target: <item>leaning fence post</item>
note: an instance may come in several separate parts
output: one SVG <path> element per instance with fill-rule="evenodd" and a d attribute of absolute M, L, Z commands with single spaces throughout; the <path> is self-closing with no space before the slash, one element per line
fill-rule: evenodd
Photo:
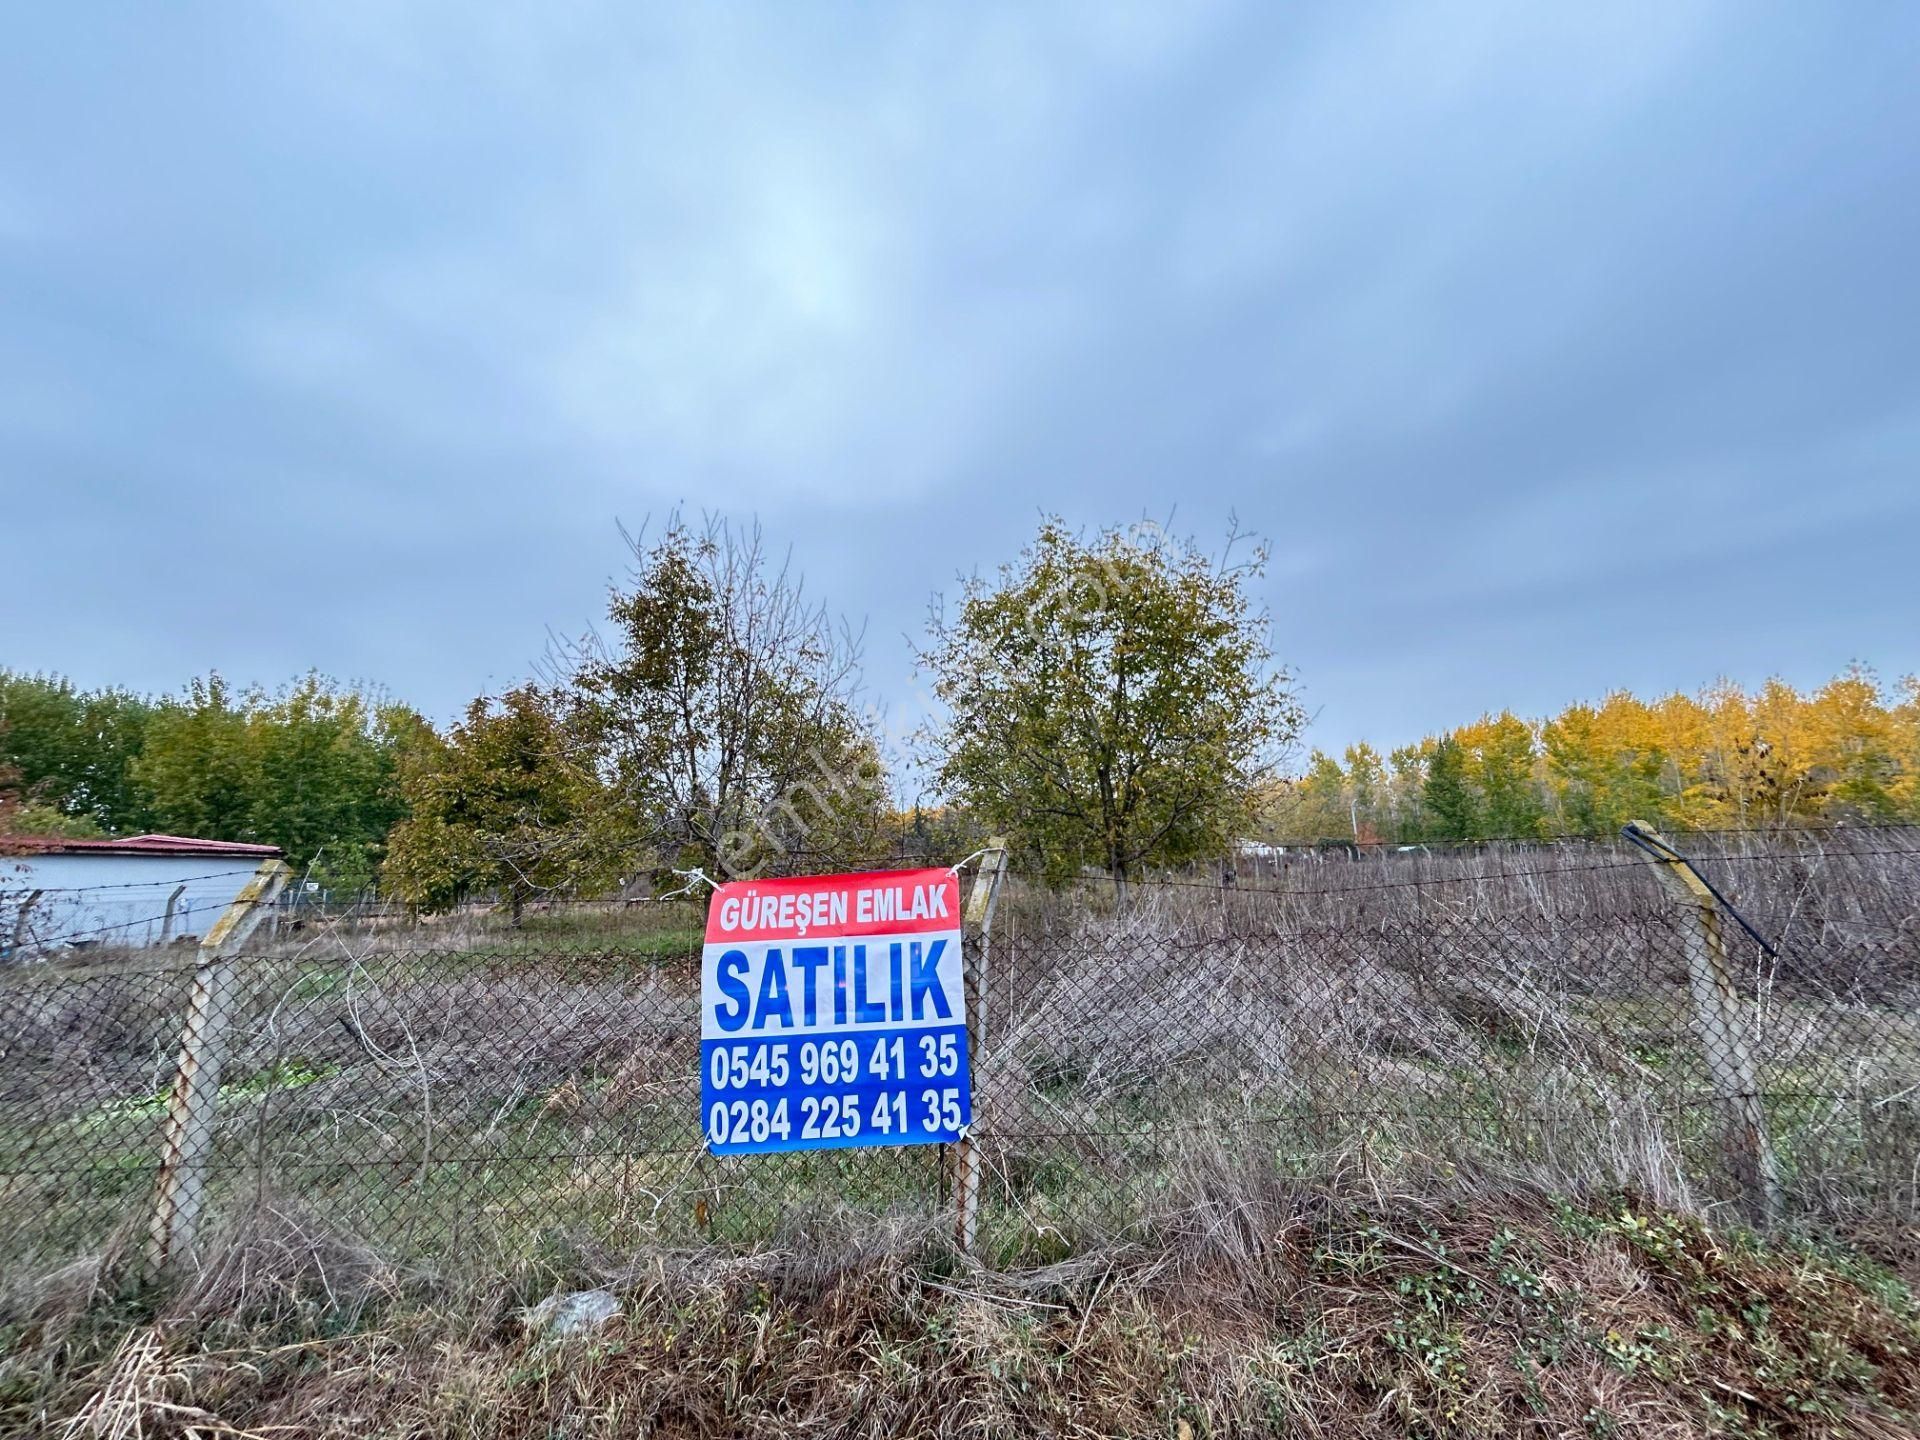
<path fill-rule="evenodd" d="M 1724 1116 L 1726 1157 L 1750 1217 L 1765 1227 L 1778 1216 L 1780 1181 L 1760 1092 L 1751 1028 L 1728 962 L 1717 893 L 1653 827 L 1637 820 L 1624 828 L 1623 835 L 1648 854 L 1660 876 L 1680 902 L 1689 925 L 1687 959 L 1690 994 L 1696 1030 L 1716 1096 Z"/>
<path fill-rule="evenodd" d="M 11 939 L 7 953 L 9 959 L 17 958 L 23 951 L 26 938 L 29 933 L 29 921 L 33 907 L 43 896 L 45 890 L 35 889 L 28 894 L 18 907 L 14 920 Z"/>
<path fill-rule="evenodd" d="M 173 890 L 166 903 L 160 938 L 160 942 L 163 946 L 171 943 L 179 902 L 189 886 L 184 882 Z"/>
<path fill-rule="evenodd" d="M 158 1274 L 179 1263 L 190 1251 L 201 1207 L 205 1173 L 215 1134 L 217 1100 L 227 1043 L 227 1032 L 236 991 L 233 959 L 261 922 L 293 872 L 280 859 L 264 862 L 212 927 L 201 944 L 164 1123 L 161 1158 L 149 1231 L 147 1259 L 149 1273 Z"/>
<path fill-rule="evenodd" d="M 963 963 L 970 1093 L 972 1098 L 972 1122 L 956 1143 L 954 1171 L 957 1246 L 962 1254 L 973 1254 L 977 1234 L 980 1158 L 971 1132 L 980 1122 L 984 1099 L 977 1083 L 980 1051 L 986 1035 L 989 954 L 992 922 L 1006 865 L 1006 841 L 996 835 L 986 845 L 963 918 Z"/>

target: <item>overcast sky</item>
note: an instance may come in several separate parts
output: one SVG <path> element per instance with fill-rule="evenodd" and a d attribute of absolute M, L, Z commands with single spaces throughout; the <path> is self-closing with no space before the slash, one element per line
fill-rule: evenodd
<path fill-rule="evenodd" d="M 547 636 L 593 619 L 625 555 L 616 528 L 680 504 L 758 515 L 833 605 L 869 622 L 868 683 L 903 700 L 929 593 L 1015 553 L 1045 508 L 1084 524 L 1165 515 L 1212 543 L 1233 512 L 1275 544 L 1265 596 L 1326 745 L 1401 740 L 1505 706 L 1533 715 L 1618 687 L 1691 690 L 1719 676 L 1818 682 L 1858 657 L 1890 676 L 1920 667 L 1920 11 L 1898 0 L 1624 4 L 709 5 L 647 19 L 632 5 L 379 4 L 17 6 L 0 64 L 0 664 L 160 690 L 211 669 L 274 684 L 310 667 L 384 686 L 438 718 L 527 674 Z"/>

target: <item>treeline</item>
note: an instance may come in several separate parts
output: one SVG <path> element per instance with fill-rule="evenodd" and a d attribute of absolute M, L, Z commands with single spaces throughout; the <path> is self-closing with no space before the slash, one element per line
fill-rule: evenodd
<path fill-rule="evenodd" d="M 495 895 L 515 912 L 542 894 L 601 894 L 644 880 L 665 881 L 674 870 L 711 876 L 758 872 L 798 850 L 847 866 L 886 852 L 891 816 L 877 743 L 855 699 L 859 659 L 856 638 L 804 595 L 798 578 L 766 550 L 759 529 L 715 521 L 697 529 L 674 517 L 652 542 L 632 541 L 633 571 L 610 595 L 605 626 L 549 658 L 549 680 L 474 701 L 463 719 L 414 757 L 401 781 L 409 813 L 392 835 L 385 876 L 390 890 L 415 905 L 437 909 L 478 891 Z"/>
<path fill-rule="evenodd" d="M 374 881 L 390 830 L 408 811 L 401 784 L 407 754 L 433 742 L 432 728 L 417 712 L 377 695 L 310 675 L 278 691 L 236 690 L 217 675 L 195 680 L 177 695 L 148 696 L 122 689 L 83 690 L 61 677 L 0 671 L 0 822 L 11 832 L 81 837 L 156 832 L 281 845 L 296 868 L 332 887 L 357 888 Z"/>
<path fill-rule="evenodd" d="M 1363 743 L 1282 779 L 1303 714 L 1252 590 L 1266 551 L 1233 533 L 1217 555 L 1147 523 L 1082 535 L 1049 518 L 1018 557 L 965 583 L 952 609 L 937 609 L 917 660 L 942 708 L 909 742 L 943 799 L 933 812 L 894 810 L 881 717 L 861 703 L 859 635 L 817 603 L 757 528 L 671 518 L 653 539 L 632 542 L 633 569 L 611 592 L 601 628 L 548 657 L 541 679 L 475 702 L 442 732 L 405 705 L 311 675 L 279 691 L 234 690 L 215 675 L 161 698 L 0 671 L 0 831 L 120 835 L 156 831 L 279 844 L 297 868 L 335 890 L 367 886 L 426 910 L 485 894 L 517 910 L 539 895 L 594 895 L 710 877 L 858 867 L 906 849 L 961 854 L 984 834 L 1008 836 L 1022 863 L 1060 879 L 1097 866 L 1124 892 L 1132 875 L 1223 855 L 1237 840 L 1400 842 L 1609 833 L 1631 818 L 1679 829 L 1920 820 L 1920 683 L 1887 688 L 1858 668 L 1807 694 L 1780 682 L 1644 701 L 1623 693 L 1534 722 L 1503 713 L 1383 755 Z"/>
<path fill-rule="evenodd" d="M 1506 711 L 1384 754 L 1365 742 L 1349 747 L 1340 758 L 1315 750 L 1304 775 L 1280 788 L 1266 810 L 1268 836 L 1296 844 L 1320 841 L 1398 842 L 1611 834 L 1633 818 L 1680 830 L 1920 821 L 1920 679 L 1885 687 L 1869 670 L 1857 666 L 1818 689 L 1804 692 L 1776 679 L 1751 692 L 1724 681 L 1695 695 L 1675 694 L 1649 702 L 1620 691 L 1595 704 L 1576 704 L 1546 720 L 1524 720 Z"/>
<path fill-rule="evenodd" d="M 406 707 L 311 677 L 280 693 L 233 692 L 215 676 L 172 698 L 76 689 L 59 677 L 0 675 L 0 829 L 124 834 L 152 830 L 273 843 L 334 887 L 377 881 L 384 894 L 428 910 L 485 895 L 516 911 L 540 895 L 596 895 L 711 877 L 859 867 L 905 851 L 957 857 L 988 833 L 1007 836 L 1025 861 L 1061 878 L 1098 865 L 1122 888 L 1139 871 L 1220 854 L 1250 827 L 1302 717 L 1287 672 L 1272 661 L 1266 615 L 1248 595 L 1266 550 L 1233 533 L 1218 556 L 1146 523 L 1084 535 L 1048 519 L 1019 557 L 966 584 L 953 609 L 935 614 L 919 661 L 945 710 L 910 741 L 946 798 L 935 808 L 893 809 L 881 716 L 861 703 L 859 634 L 805 596 L 797 570 L 763 543 L 759 528 L 673 518 L 650 540 L 632 542 L 633 570 L 610 594 L 603 626 L 548 657 L 540 679 L 476 701 L 442 733 Z"/>
<path fill-rule="evenodd" d="M 409 707 L 312 675 L 280 691 L 234 690 L 216 674 L 171 697 L 78 688 L 62 677 L 0 672 L 0 833 L 82 836 L 161 832 L 281 845 L 295 869 L 334 889 L 377 885 L 388 895 L 429 910 L 485 895 L 518 910 L 537 895 L 602 895 L 676 870 L 751 874 L 796 851 L 846 864 L 883 856 L 899 837 L 871 720 L 855 703 L 859 651 L 853 635 L 803 595 L 799 580 L 765 550 L 758 527 L 690 526 L 674 517 L 652 543 L 635 543 L 633 574 L 611 594 L 604 627 L 548 659 L 549 678 L 476 700 L 442 733 Z"/>

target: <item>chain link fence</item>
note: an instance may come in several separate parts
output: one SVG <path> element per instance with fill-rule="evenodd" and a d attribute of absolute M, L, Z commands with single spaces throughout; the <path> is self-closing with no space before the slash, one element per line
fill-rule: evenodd
<path fill-rule="evenodd" d="M 1710 928 L 1643 856 L 1624 846 L 1526 847 L 1237 862 L 1130 886 L 1125 906 L 1095 878 L 1053 891 L 1013 869 L 998 908 L 979 995 L 985 1011 L 974 1057 L 980 1253 L 991 1261 L 1046 1259 L 1136 1225 L 1201 1160 L 1248 1157 L 1310 1177 L 1349 1167 L 1498 1164 L 1566 1182 L 1623 1180 L 1668 1198 L 1807 1225 L 1912 1216 L 1920 1181 L 1920 833 L 1884 829 L 1811 837 L 1689 837 L 1688 852 L 1765 941 L 1729 921 Z M 951 1153 L 938 1145 L 714 1159 L 700 1128 L 699 905 L 548 906 L 511 931 L 499 918 L 466 914 L 428 925 L 372 913 L 258 939 L 257 953 L 209 967 L 182 951 L 51 960 L 0 971 L 0 1252 L 10 1267 L 52 1263 L 148 1225 L 187 1019 L 218 999 L 219 1035 L 201 1035 L 205 1206 L 209 1217 L 289 1196 L 383 1253 L 420 1259 L 581 1239 L 596 1244 L 761 1244 L 832 1211 L 937 1213 L 952 1205 Z"/>

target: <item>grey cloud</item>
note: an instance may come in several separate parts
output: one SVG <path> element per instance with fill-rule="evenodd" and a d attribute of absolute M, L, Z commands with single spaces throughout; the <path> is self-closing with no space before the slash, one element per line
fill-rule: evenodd
<path fill-rule="evenodd" d="M 1695 687 L 1721 671 L 1816 680 L 1858 655 L 1892 671 L 1920 667 L 1912 587 L 1895 583 L 1919 518 L 1920 101 L 1909 81 L 1920 22 L 1910 11 L 1706 3 L 1556 8 L 1379 4 L 811 12 L 733 7 L 663 14 L 369 6 L 28 14 L 0 77 L 0 507 L 16 591 L 64 597 L 8 630 L 0 662 L 159 687 L 209 665 L 269 681 L 310 665 L 379 681 L 439 715 L 527 670 L 546 634 L 589 619 L 623 558 L 612 524 L 679 503 L 761 513 L 835 604 L 871 619 L 873 687 L 900 696 L 929 589 L 1015 551 L 1044 507 L 1088 524 L 1168 511 L 1206 535 L 1233 509 L 1278 545 L 1266 598 L 1322 713 L 1317 739 L 1395 741 L 1486 707 L 1542 708 L 1618 685 Z M 1715 631 L 1659 624 L 1662 586 L 1742 618 Z"/>

